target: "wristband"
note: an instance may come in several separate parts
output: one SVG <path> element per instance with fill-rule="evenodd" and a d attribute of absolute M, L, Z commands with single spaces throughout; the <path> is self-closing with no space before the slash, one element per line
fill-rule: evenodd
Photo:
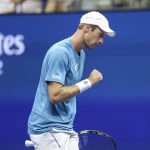
<path fill-rule="evenodd" d="M 83 80 L 75 84 L 76 85 L 77 85 L 80 91 L 80 93 L 81 93 L 92 87 L 92 86 L 91 82 L 87 79 Z"/>

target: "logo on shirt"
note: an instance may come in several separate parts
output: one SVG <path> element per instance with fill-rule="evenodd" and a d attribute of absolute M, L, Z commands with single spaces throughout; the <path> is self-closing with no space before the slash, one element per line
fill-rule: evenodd
<path fill-rule="evenodd" d="M 78 71 L 79 65 L 80 64 L 76 64 L 75 67 L 75 71 Z"/>
<path fill-rule="evenodd" d="M 73 62 L 71 67 L 73 69 L 71 70 L 78 71 L 79 67 L 79 64 L 73 64 Z"/>

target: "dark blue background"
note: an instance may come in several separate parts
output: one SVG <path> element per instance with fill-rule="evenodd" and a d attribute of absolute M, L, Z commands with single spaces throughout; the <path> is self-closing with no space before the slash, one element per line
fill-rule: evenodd
<path fill-rule="evenodd" d="M 83 79 L 87 77 L 91 71 L 95 68 L 101 71 L 104 77 L 104 80 L 93 88 L 86 92 L 77 96 L 77 105 L 78 109 L 75 124 L 75 130 L 94 129 L 101 130 L 113 136 L 118 145 L 118 150 L 150 150 L 150 36 L 150 29 L 150 11 L 140 11 L 138 12 L 132 11 L 130 12 L 104 12 L 104 15 L 109 19 L 111 27 L 115 30 L 117 34 L 115 38 L 106 37 L 103 45 L 91 50 L 85 49 L 86 57 L 86 61 Z M 0 116 L 1 120 L 0 125 L 1 132 L 0 141 L 0 149 L 7 150 L 11 149 L 16 150 L 25 150 L 24 144 L 24 140 L 28 138 L 26 129 L 28 116 L 31 110 L 34 97 L 40 74 L 41 64 L 44 56 L 47 50 L 52 44 L 73 34 L 78 26 L 79 20 L 83 13 L 69 13 L 64 14 L 34 15 L 20 15 L 0 16 L 0 33 L 6 36 L 9 34 L 15 35 L 20 34 L 24 35 L 25 52 L 20 56 L 14 56 L 0 55 L 0 60 L 4 61 L 4 74 L 0 76 Z"/>

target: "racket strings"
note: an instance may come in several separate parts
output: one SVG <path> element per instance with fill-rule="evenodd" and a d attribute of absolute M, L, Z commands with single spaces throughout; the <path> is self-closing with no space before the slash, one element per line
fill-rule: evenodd
<path fill-rule="evenodd" d="M 80 142 L 79 143 L 80 150 L 115 150 L 114 145 L 111 140 L 107 137 L 106 136 L 92 133 L 85 133 L 87 134 L 83 134 L 79 135 Z"/>

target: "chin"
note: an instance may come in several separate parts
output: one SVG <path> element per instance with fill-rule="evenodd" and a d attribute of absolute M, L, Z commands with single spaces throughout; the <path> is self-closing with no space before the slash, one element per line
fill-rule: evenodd
<path fill-rule="evenodd" d="M 96 47 L 97 46 L 93 45 L 88 48 L 91 49 L 92 49 Z"/>
<path fill-rule="evenodd" d="M 94 47 L 86 46 L 87 49 L 92 49 Z"/>
<path fill-rule="evenodd" d="M 91 49 L 95 47 L 96 46 L 90 45 L 86 45 L 86 48 Z"/>
<path fill-rule="evenodd" d="M 94 45 L 91 45 L 85 44 L 85 47 L 89 49 L 92 49 L 96 47 L 96 45 L 92 44 Z"/>

